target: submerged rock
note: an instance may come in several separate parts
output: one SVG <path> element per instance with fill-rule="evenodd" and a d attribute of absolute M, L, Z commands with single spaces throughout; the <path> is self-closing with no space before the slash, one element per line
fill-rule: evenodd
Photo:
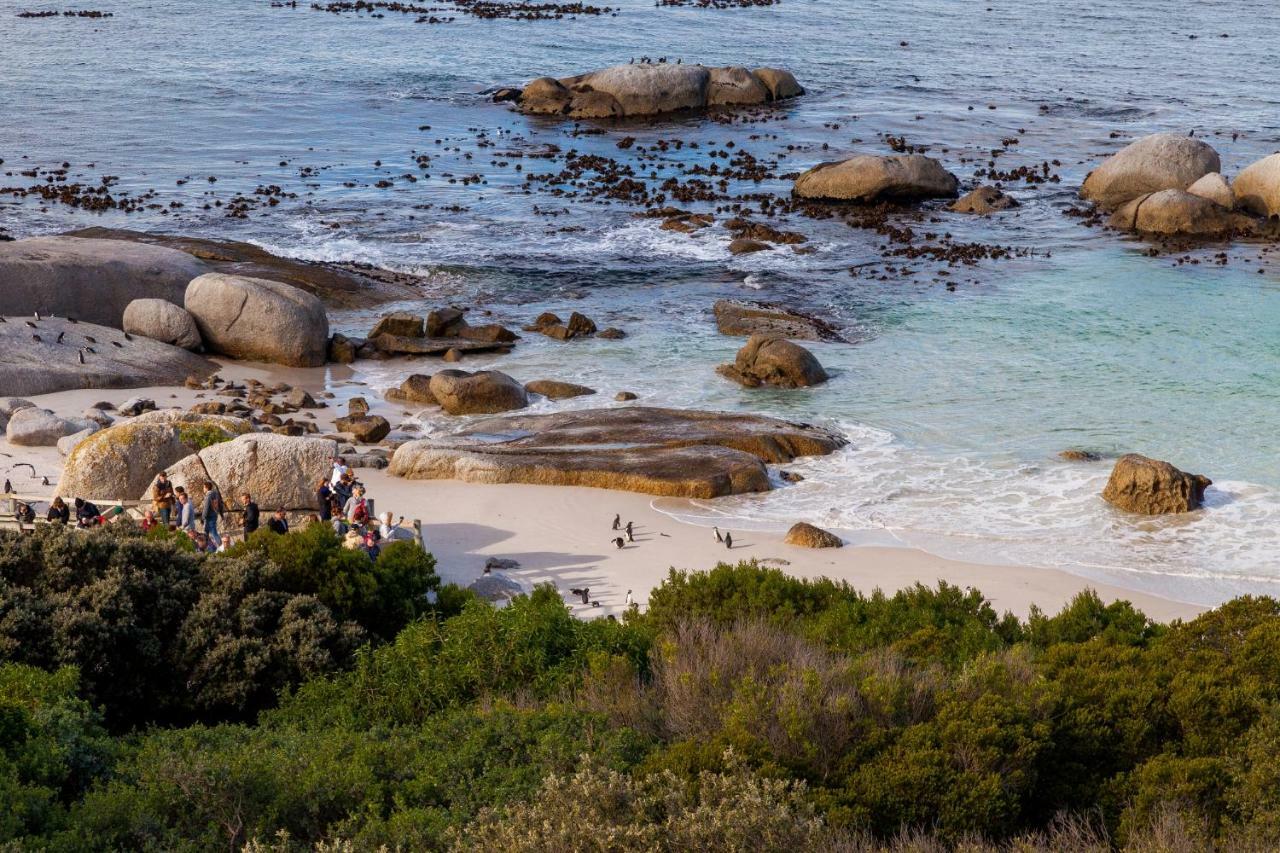
<path fill-rule="evenodd" d="M 846 342 L 833 325 L 822 319 L 776 303 L 720 300 L 712 306 L 720 334 L 735 336 L 746 336 L 761 334 L 797 340 Z"/>
<path fill-rule="evenodd" d="M 535 380 L 524 385 L 527 392 L 539 394 L 551 400 L 557 400 L 596 394 L 595 390 L 586 386 L 561 381 L 545 380 Z"/>
<path fill-rule="evenodd" d="M 1080 191 L 1080 197 L 1094 202 L 1104 209 L 1114 209 L 1139 196 L 1169 189 L 1184 190 L 1207 174 L 1221 171 L 1220 157 L 1210 145 L 1198 139 L 1177 133 L 1157 133 L 1139 139 L 1105 160 L 1085 178 Z"/>
<path fill-rule="evenodd" d="M 843 540 L 836 535 L 810 524 L 803 522 L 791 526 L 784 539 L 784 543 L 800 547 L 813 548 L 838 548 L 843 546 Z"/>
<path fill-rule="evenodd" d="M 123 331 L 196 352 L 203 343 L 194 319 L 186 310 L 167 300 L 149 298 L 133 300 L 125 309 L 122 325 Z"/>
<path fill-rule="evenodd" d="M 996 187 L 984 185 L 976 188 L 959 199 L 951 205 L 950 209 L 956 212 L 985 215 L 1004 210 L 1020 207 L 1019 202 Z"/>
<path fill-rule="evenodd" d="M 313 367 L 325 364 L 329 339 L 328 319 L 323 303 L 316 297 L 289 285 L 274 281 L 214 273 L 193 279 L 187 288 L 184 301 L 185 308 L 195 319 L 205 343 L 212 350 L 237 359 L 261 361 L 299 367 Z"/>
<path fill-rule="evenodd" d="M 41 318 L 35 330 L 11 317 L 8 322 L 0 323 L 0 396 L 35 395 L 82 388 L 125 388 L 164 385 L 181 386 L 189 375 L 203 379 L 217 372 L 216 364 L 189 351 L 140 336 L 125 337 L 119 330 L 83 322 L 73 323 L 63 318 Z"/>
<path fill-rule="evenodd" d="M 910 200 L 957 196 L 958 180 L 936 159 L 917 154 L 893 155 L 859 155 L 843 161 L 822 163 L 801 174 L 794 183 L 793 192 L 799 198 L 834 201 L 870 202 L 879 199 Z"/>
<path fill-rule="evenodd" d="M 518 415 L 483 420 L 452 436 L 409 442 L 396 450 L 389 472 L 408 479 L 453 479 L 485 483 L 525 483 L 590 486 L 663 495 L 702 498 L 770 490 L 765 463 L 787 463 L 799 456 L 828 454 L 846 443 L 841 436 L 816 427 L 753 415 L 637 407 L 562 412 L 548 415 Z"/>
<path fill-rule="evenodd" d="M 721 365 L 716 373 L 748 387 L 758 387 L 765 385 L 783 388 L 807 387 L 823 383 L 829 378 L 815 356 L 803 347 L 785 339 L 764 335 L 753 335 L 744 347 L 740 349 L 733 364 Z"/>
<path fill-rule="evenodd" d="M 1137 454 L 1127 454 L 1118 460 L 1102 493 L 1103 499 L 1124 510 L 1150 515 L 1180 513 L 1194 510 L 1202 504 L 1205 488 L 1213 482 L 1203 475 L 1185 473 L 1168 462 L 1153 459 Z"/>

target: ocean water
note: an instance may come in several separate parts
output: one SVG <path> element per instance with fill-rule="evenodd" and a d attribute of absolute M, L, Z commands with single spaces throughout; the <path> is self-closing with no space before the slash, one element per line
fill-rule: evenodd
<path fill-rule="evenodd" d="M 414 23 L 417 15 L 336 14 L 251 0 L 96 0 L 91 4 L 0 0 L 0 226 L 13 237 L 98 225 L 242 238 L 300 257 L 371 262 L 425 276 L 423 308 L 446 302 L 478 306 L 515 325 L 543 310 L 580 311 L 630 332 L 625 342 L 524 340 L 512 355 L 468 360 L 468 366 L 499 366 L 522 378 L 582 380 L 603 393 L 556 406 L 602 405 L 624 388 L 653 403 L 756 411 L 829 423 L 851 437 L 847 451 L 792 466 L 808 479 L 770 494 L 665 508 L 684 517 L 728 526 L 781 528 L 800 517 L 842 530 L 858 541 L 908 544 L 947 556 L 1052 567 L 1206 604 L 1243 592 L 1280 593 L 1280 457 L 1275 450 L 1280 378 L 1280 269 L 1265 246 L 1239 244 L 1149 255 L 1145 244 L 1087 225 L 1071 213 L 1079 183 L 1092 164 L 1134 137 L 1158 130 L 1193 132 L 1218 148 L 1227 174 L 1280 147 L 1280 98 L 1266 75 L 1280 28 L 1271 6 L 1258 2 L 876 2 L 784 0 L 775 6 L 712 10 L 615 0 L 616 14 L 542 21 L 480 20 L 458 14 L 451 24 Z M 806 245 L 734 258 L 722 224 L 688 235 L 665 231 L 636 204 L 607 196 L 599 173 L 566 171 L 568 153 L 612 159 L 651 188 L 728 160 L 713 151 L 751 152 L 769 176 L 728 181 L 727 195 L 786 194 L 788 173 L 859 151 L 888 152 L 887 135 L 927 148 L 970 186 L 993 158 L 1000 170 L 1046 166 L 1057 182 L 1004 181 L 1022 207 L 988 219 L 931 209 L 890 219 L 920 233 L 917 244 L 950 240 L 1011 247 L 1014 256 L 968 264 L 884 258 L 888 241 L 874 230 L 796 213 L 757 217 L 807 236 Z M 494 87 L 582 71 L 643 56 L 712 64 L 778 65 L 794 70 L 808 94 L 738 122 L 688 116 L 612 127 L 523 117 L 485 98 Z M 826 387 L 792 392 L 744 391 L 712 373 L 742 342 L 716 335 L 709 307 L 722 296 L 788 301 L 838 320 L 853 343 L 812 346 L 834 377 Z M 1056 454 L 1067 447 L 1150 454 L 1214 478 L 1206 509 L 1177 519 L 1138 519 L 1112 511 L 1097 498 L 1111 463 L 1064 463 Z M 42 183 L 97 183 L 107 174 L 114 198 L 142 198 L 139 210 L 97 212 L 19 192 Z M 362 378 L 381 388 L 399 382 L 412 363 L 361 365 Z M 21 10 L 100 8 L 111 18 L 17 18 Z M 336 316 L 337 328 L 364 331 L 370 313 Z M 678 205 L 712 212 L 725 200 Z M 428 431 L 452 426 L 424 415 Z"/>

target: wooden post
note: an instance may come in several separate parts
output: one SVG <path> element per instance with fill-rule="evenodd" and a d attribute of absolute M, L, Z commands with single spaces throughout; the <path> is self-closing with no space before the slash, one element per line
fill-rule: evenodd
<path fill-rule="evenodd" d="M 426 550 L 422 532 L 422 523 L 420 519 L 413 519 L 414 540 L 421 549 Z"/>

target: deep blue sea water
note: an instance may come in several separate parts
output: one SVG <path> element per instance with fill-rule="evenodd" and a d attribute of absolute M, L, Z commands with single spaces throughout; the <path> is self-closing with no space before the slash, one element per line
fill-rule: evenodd
<path fill-rule="evenodd" d="M 118 176 L 113 192 L 155 193 L 147 210 L 101 214 L 0 193 L 0 228 L 17 237 L 97 224 L 235 237 L 304 257 L 372 262 L 429 276 L 430 301 L 481 305 L 513 324 L 544 310 L 580 310 L 632 333 L 625 343 L 526 341 L 510 356 L 472 362 L 499 365 L 524 380 L 549 376 L 639 392 L 646 401 L 761 411 L 838 423 L 854 441 L 840 457 L 803 463 L 804 484 L 681 512 L 776 527 L 802 517 L 874 540 L 915 544 L 944 555 L 1052 566 L 1177 597 L 1212 602 L 1242 591 L 1280 592 L 1280 457 L 1274 447 L 1280 400 L 1280 268 L 1261 247 L 1241 245 L 1148 257 L 1144 245 L 1066 215 L 1090 165 L 1136 136 L 1159 130 L 1194 132 L 1218 148 L 1227 174 L 1280 147 L 1280 98 L 1271 71 L 1280 18 L 1273 5 L 1255 2 L 873 2 L 785 0 L 773 7 L 710 11 L 617 0 L 617 15 L 548 21 L 459 19 L 448 25 L 415 24 L 413 15 L 340 15 L 249 0 L 0 1 L 0 188 L 32 185 L 20 172 L 69 164 L 70 181 Z M 521 184 L 528 171 L 558 171 L 560 162 L 530 157 L 550 146 L 613 157 L 667 178 L 730 143 L 774 164 L 777 176 L 846 154 L 887 151 L 886 133 L 926 146 L 968 185 L 1003 139 L 1018 139 L 999 159 L 1001 169 L 1051 162 L 1059 183 L 1007 185 L 1023 207 L 986 220 L 939 212 L 914 227 L 1023 250 L 1026 256 L 945 270 L 923 264 L 914 276 L 880 276 L 882 237 L 840 222 L 793 215 L 776 223 L 809 236 L 807 247 L 732 257 L 721 225 L 690 236 L 663 231 L 633 205 L 569 199 Z M 566 75 L 643 56 L 716 64 L 777 65 L 792 69 L 809 92 L 748 124 L 693 116 L 576 135 L 572 125 L 516 115 L 483 93 L 545 74 Z M 802 392 L 745 392 L 711 373 L 741 343 L 716 334 L 708 309 L 723 295 L 792 301 L 840 319 L 856 343 L 813 347 L 836 376 L 827 387 Z M 1110 463 L 1066 464 L 1055 457 L 1065 447 L 1144 452 L 1214 478 L 1208 509 L 1176 520 L 1134 520 L 1097 500 Z M 23 9 L 101 8 L 112 18 L 17 18 Z M 642 165 L 633 152 L 674 138 L 699 143 Z M 374 384 L 391 385 L 411 366 L 392 362 L 361 369 Z M 225 215 L 236 195 L 260 201 L 243 220 Z M 790 183 L 779 177 L 733 190 L 785 192 Z M 340 328 L 366 329 L 367 314 L 336 317 Z M 272 208 L 253 190 L 274 185 L 283 194 Z"/>

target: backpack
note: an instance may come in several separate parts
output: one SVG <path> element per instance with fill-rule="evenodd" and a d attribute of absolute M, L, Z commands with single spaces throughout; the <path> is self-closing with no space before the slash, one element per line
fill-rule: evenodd
<path fill-rule="evenodd" d="M 365 499 L 360 499 L 354 508 L 352 514 L 352 519 L 353 523 L 364 523 L 368 521 L 368 511 Z"/>

